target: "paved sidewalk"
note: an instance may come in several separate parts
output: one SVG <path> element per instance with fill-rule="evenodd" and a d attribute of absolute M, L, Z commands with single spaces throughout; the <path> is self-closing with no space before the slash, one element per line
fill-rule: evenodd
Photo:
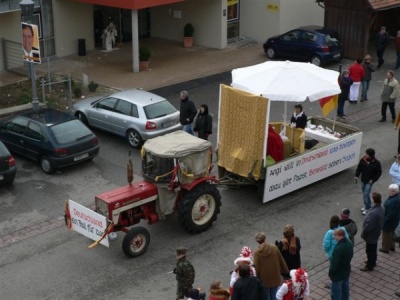
<path fill-rule="evenodd" d="M 150 60 L 150 70 L 137 73 L 133 73 L 132 56 L 132 45 L 128 43 L 124 44 L 117 50 L 106 52 L 99 49 L 88 51 L 86 56 L 74 55 L 50 61 L 50 66 L 45 62 L 35 67 L 37 74 L 46 75 L 49 68 L 51 73 L 55 73 L 67 75 L 69 73 L 74 79 L 82 79 L 82 74 L 88 75 L 88 79 L 104 86 L 120 89 L 140 88 L 150 90 L 231 70 L 235 68 L 252 65 L 266 61 L 267 59 L 260 44 L 249 44 L 244 46 L 233 43 L 223 50 L 213 49 L 197 46 L 190 48 L 185 48 L 178 42 L 155 38 L 141 39 L 141 44 L 148 47 L 153 51 Z M 15 74 L 0 72 L 0 86 L 8 83 L 26 79 L 26 77 Z M 18 70 L 24 73 L 24 68 Z"/>
<path fill-rule="evenodd" d="M 180 43 L 154 38 L 141 40 L 141 42 L 152 49 L 153 53 L 150 63 L 151 70 L 144 72 L 132 73 L 131 44 L 125 44 L 118 50 L 110 52 L 103 52 L 99 50 L 89 51 L 86 56 L 80 57 L 76 55 L 50 61 L 51 72 L 62 74 L 71 74 L 74 79 L 81 79 L 83 73 L 88 74 L 89 80 L 102 85 L 120 89 L 137 88 L 143 88 L 149 90 L 231 70 L 235 68 L 261 63 L 266 59 L 260 44 L 252 45 L 247 45 L 243 47 L 233 44 L 224 50 L 220 50 L 197 47 L 185 50 Z M 378 252 L 378 264 L 374 272 L 363 272 L 359 270 L 363 265 L 365 258 L 365 245 L 358 234 L 356 238 L 357 243 L 352 264 L 353 270 L 351 274 L 350 285 L 351 290 L 350 299 L 361 300 L 374 299 L 379 300 L 383 299 L 390 300 L 397 299 L 394 293 L 400 290 L 399 270 L 400 250 L 396 249 L 396 253 L 385 254 Z M 323 287 L 329 281 L 328 276 L 329 262 L 325 261 L 312 269 L 307 270 L 310 279 L 311 289 L 311 300 L 319 300 L 330 299 L 329 290 Z M 0 237 L 0 248 L 63 226 L 63 220 L 55 219 L 23 230 L 9 236 Z M 0 72 L 0 86 L 7 83 L 26 79 L 26 77 L 10 73 Z M 377 105 L 347 118 L 348 123 L 357 119 L 371 116 L 379 109 Z M 37 72 L 46 73 L 48 67 L 46 63 L 36 67 Z M 323 241 L 314 241 L 319 244 Z"/>
<path fill-rule="evenodd" d="M 352 270 L 350 278 L 350 300 L 365 300 L 369 299 L 382 300 L 390 300 L 399 299 L 395 294 L 396 291 L 400 291 L 399 269 L 400 249 L 396 247 L 396 251 L 389 254 L 382 253 L 378 251 L 378 259 L 376 268 L 371 272 L 364 272 L 359 270 L 363 266 L 366 259 L 365 248 L 365 243 L 361 242 L 359 234 L 355 238 L 359 240 L 354 249 L 354 255 L 352 261 Z M 311 270 L 307 270 L 310 280 L 311 295 L 310 300 L 330 299 L 330 290 L 324 287 L 329 281 L 328 272 L 330 262 L 326 261 Z M 381 245 L 381 241 L 378 242 L 378 249 Z"/>

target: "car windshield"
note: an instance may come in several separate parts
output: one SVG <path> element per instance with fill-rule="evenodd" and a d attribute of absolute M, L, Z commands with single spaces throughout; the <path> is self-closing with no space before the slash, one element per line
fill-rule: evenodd
<path fill-rule="evenodd" d="M 79 140 L 84 137 L 93 134 L 80 120 L 71 120 L 69 121 L 54 125 L 50 127 L 50 129 L 59 144 L 64 144 Z"/>
<path fill-rule="evenodd" d="M 144 111 L 147 119 L 153 119 L 168 115 L 173 113 L 177 111 L 175 107 L 169 102 L 169 101 L 165 100 L 164 101 L 158 102 L 144 107 Z"/>

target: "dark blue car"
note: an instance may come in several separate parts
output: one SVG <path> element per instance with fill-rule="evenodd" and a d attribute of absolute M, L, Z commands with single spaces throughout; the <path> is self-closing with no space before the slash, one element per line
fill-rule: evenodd
<path fill-rule="evenodd" d="M 93 159 L 99 152 L 99 146 L 98 139 L 95 134 L 78 119 L 71 115 L 61 111 L 50 109 L 45 109 L 37 112 L 32 112 L 17 116 L 1 124 L 0 131 L 0 138 L 10 151 L 33 160 L 39 162 L 41 168 L 45 173 L 49 174 L 53 173 L 56 169 L 83 162 L 84 161 Z"/>
<path fill-rule="evenodd" d="M 332 62 L 337 62 L 341 60 L 343 52 L 342 44 L 337 33 L 332 30 L 318 26 L 307 26 L 292 30 L 284 34 L 275 36 L 268 39 L 263 45 L 264 50 L 268 58 L 272 59 L 277 58 L 282 58 L 297 61 L 308 61 L 318 66 L 322 66 Z"/>

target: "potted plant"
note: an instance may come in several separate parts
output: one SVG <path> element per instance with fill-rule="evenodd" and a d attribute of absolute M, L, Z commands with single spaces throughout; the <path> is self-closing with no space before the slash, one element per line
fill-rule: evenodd
<path fill-rule="evenodd" d="M 191 48 L 193 44 L 193 35 L 195 30 L 193 25 L 191 23 L 187 23 L 184 27 L 184 47 L 187 48 Z"/>
<path fill-rule="evenodd" d="M 149 68 L 149 62 L 151 55 L 151 51 L 148 47 L 142 46 L 140 46 L 139 49 L 139 64 L 140 62 L 139 68 L 141 71 L 148 70 Z"/>

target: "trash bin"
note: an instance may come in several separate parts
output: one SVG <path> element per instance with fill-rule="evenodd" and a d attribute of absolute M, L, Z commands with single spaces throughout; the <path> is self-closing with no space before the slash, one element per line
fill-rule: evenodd
<path fill-rule="evenodd" d="M 85 39 L 78 39 L 78 55 L 81 56 L 85 56 L 86 54 L 86 48 Z"/>

